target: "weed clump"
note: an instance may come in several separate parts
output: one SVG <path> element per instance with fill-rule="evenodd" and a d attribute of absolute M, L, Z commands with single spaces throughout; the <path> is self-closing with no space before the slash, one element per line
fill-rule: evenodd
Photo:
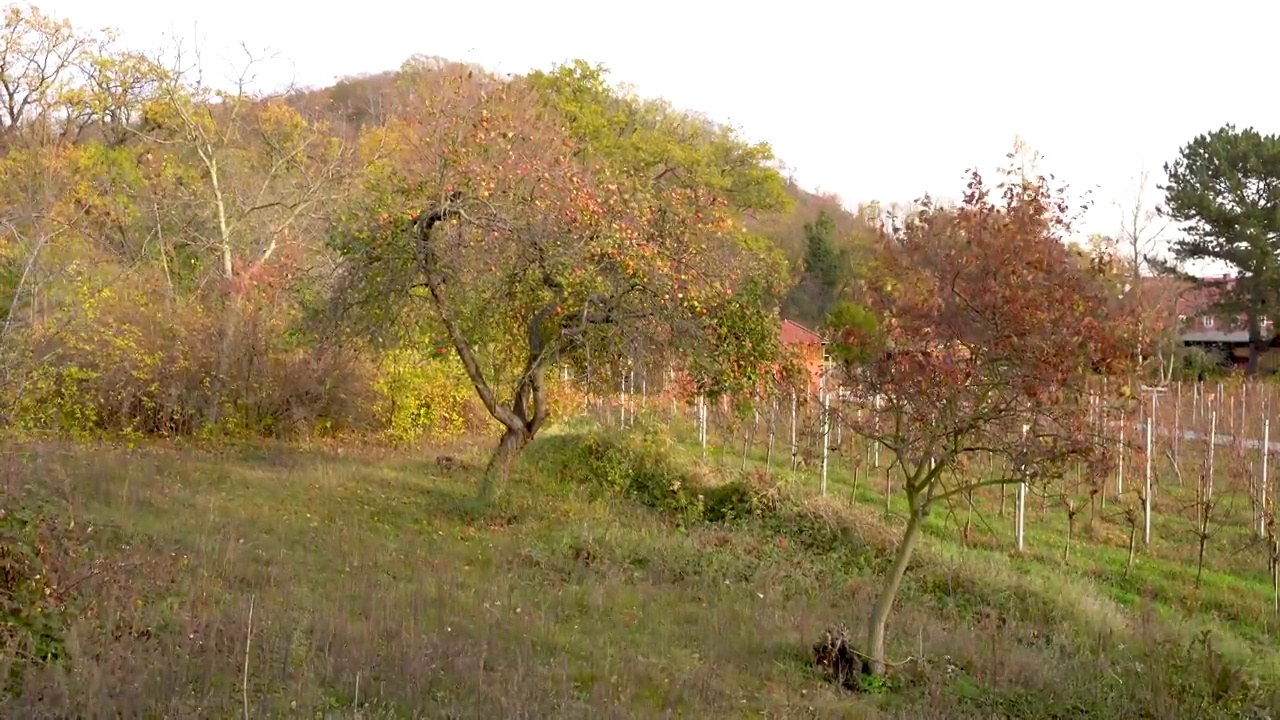
<path fill-rule="evenodd" d="M 64 558 L 59 555 L 74 546 L 69 530 L 38 509 L 19 506 L 0 494 L 0 667 L 6 670 L 2 695 L 19 693 L 26 670 L 60 661 L 66 653 L 65 632 L 71 618 L 64 591 Z"/>
<path fill-rule="evenodd" d="M 593 432 L 584 436 L 578 449 L 578 462 L 569 464 L 567 468 L 579 483 L 601 487 L 610 491 L 631 496 L 643 504 L 686 520 L 696 520 L 702 516 L 703 500 L 698 483 L 674 463 L 668 454 L 652 443 L 630 441 L 600 432 Z"/>
<path fill-rule="evenodd" d="M 708 483 L 680 464 L 658 438 L 638 439 L 597 431 L 582 436 L 576 462 L 567 464 L 564 469 L 575 481 L 629 496 L 647 506 L 686 522 L 726 522 L 749 517 L 761 517 L 774 513 L 782 507 L 783 497 L 780 488 L 762 475 L 747 475 L 719 484 Z"/>
<path fill-rule="evenodd" d="M 781 488 L 761 473 L 754 473 L 706 489 L 704 493 L 704 519 L 710 522 L 719 522 L 748 517 L 759 517 L 774 514 L 783 507 L 784 500 Z"/>
<path fill-rule="evenodd" d="M 855 650 L 851 642 L 848 628 L 843 623 L 826 629 L 813 647 L 812 654 L 813 664 L 829 682 L 851 690 L 860 690 L 863 686 L 862 677 L 869 674 L 870 668 L 860 653 Z"/>

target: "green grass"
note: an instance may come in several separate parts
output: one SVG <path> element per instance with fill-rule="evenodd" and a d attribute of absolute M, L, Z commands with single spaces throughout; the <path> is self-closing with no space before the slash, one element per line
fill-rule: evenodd
<path fill-rule="evenodd" d="M 623 439 L 574 425 L 551 432 L 531 447 L 495 507 L 481 508 L 472 500 L 487 444 L 450 450 L 466 462 L 446 470 L 428 453 L 265 446 L 210 451 L 187 447 L 15 446 L 3 461 L 3 507 L 31 509 L 74 549 L 50 559 L 56 587 L 67 588 L 66 659 L 23 674 L 20 694 L 0 702 L 0 716 L 225 717 L 273 717 L 816 717 L 1029 717 L 1245 717 L 1248 706 L 1271 708 L 1276 674 L 1265 574 L 1244 563 L 1217 562 L 1198 595 L 1181 586 L 1194 574 L 1179 540 L 1154 546 L 1124 578 L 1124 556 L 1096 521 L 1097 542 L 1081 532 L 1070 567 L 1061 565 L 1061 513 L 1029 514 L 1028 553 L 1018 558 L 1006 551 L 1007 519 L 988 517 L 995 534 L 975 532 L 966 548 L 956 529 L 964 514 L 935 513 L 891 622 L 890 655 L 898 662 L 886 688 L 867 694 L 836 689 L 809 666 L 809 647 L 828 626 L 845 621 L 858 639 L 900 525 L 872 483 L 861 481 L 855 503 L 849 476 L 834 462 L 826 498 L 815 497 L 812 474 L 773 473 L 781 487 L 753 509 L 741 496 L 712 488 L 738 476 L 741 449 L 703 462 L 699 448 L 648 428 Z M 748 458 L 751 498 L 766 490 L 761 456 Z M 1199 629 L 1209 628 L 1212 651 L 1193 643 Z"/>

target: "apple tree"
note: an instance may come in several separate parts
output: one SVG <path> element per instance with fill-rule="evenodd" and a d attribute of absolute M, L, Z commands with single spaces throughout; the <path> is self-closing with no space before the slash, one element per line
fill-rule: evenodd
<path fill-rule="evenodd" d="M 607 336 L 635 339 L 680 352 L 697 352 L 711 335 L 705 329 L 720 307 L 767 262 L 746 238 L 725 195 L 713 186 L 641 183 L 618 166 L 581 153 L 582 140 L 571 134 L 564 116 L 530 81 L 493 79 L 461 68 L 403 70 L 384 125 L 365 129 L 359 145 L 366 169 L 359 190 L 344 209 L 330 241 L 340 261 L 333 293 L 334 305 L 369 337 L 383 337 L 407 326 L 441 333 L 456 352 L 485 409 L 502 426 L 502 436 L 481 485 L 481 495 L 489 497 L 516 457 L 548 420 L 547 371 L 575 348 Z"/>
<path fill-rule="evenodd" d="M 743 142 L 734 130 L 696 114 L 675 109 L 663 101 L 642 98 L 610 85 L 605 67 L 575 60 L 529 74 L 528 82 L 562 119 L 575 143 L 575 156 L 597 168 L 606 168 L 612 180 L 634 196 L 682 190 L 710 194 L 723 200 L 721 211 L 734 218 L 787 211 L 792 203 L 769 144 Z M 700 310 L 701 316 L 674 326 L 662 322 L 660 340 L 645 334 L 615 332 L 604 326 L 596 329 L 593 342 L 579 343 L 565 359 L 583 370 L 609 363 L 630 364 L 634 358 L 678 370 L 688 396 L 752 395 L 766 377 L 763 371 L 780 349 L 777 342 L 778 318 L 770 311 L 778 306 L 787 274 L 785 255 L 769 238 L 734 227 L 735 243 L 708 249 L 721 265 L 719 272 L 734 275 L 732 295 Z M 755 262 L 740 269 L 734 257 L 745 251 Z"/>

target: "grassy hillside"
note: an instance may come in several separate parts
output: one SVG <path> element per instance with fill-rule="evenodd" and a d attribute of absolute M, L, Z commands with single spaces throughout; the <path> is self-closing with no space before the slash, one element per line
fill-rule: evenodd
<path fill-rule="evenodd" d="M 1141 561 L 1126 580 L 1122 554 L 1104 540 L 1082 541 L 1070 569 L 1063 570 L 1055 527 L 1037 523 L 1023 558 L 995 549 L 961 548 L 954 518 L 935 517 L 892 622 L 890 654 L 898 661 L 886 685 L 848 691 L 829 683 L 812 665 L 809 647 L 832 625 L 849 622 L 858 637 L 899 523 L 865 480 L 856 492 L 836 465 L 828 498 L 819 498 L 801 477 L 766 482 L 756 457 L 745 474 L 647 425 L 621 438 L 585 425 L 561 426 L 534 445 L 498 506 L 482 512 L 471 503 L 481 456 L 465 445 L 451 450 L 460 463 L 388 451 L 261 446 L 216 450 L 162 446 L 133 448 L 27 445 L 5 453 L 2 529 L 42 555 L 51 590 L 40 627 L 65 627 L 65 662 L 18 676 L 17 650 L 37 632 L 5 636 L 10 689 L 24 692 L 0 703 L 2 716 L 257 717 L 752 717 L 1017 718 L 1263 717 L 1247 711 L 1271 707 L 1276 658 L 1264 587 L 1222 562 L 1198 597 L 1187 588 L 1192 570 L 1178 558 Z M 1235 618 L 1209 605 L 1235 607 Z"/>

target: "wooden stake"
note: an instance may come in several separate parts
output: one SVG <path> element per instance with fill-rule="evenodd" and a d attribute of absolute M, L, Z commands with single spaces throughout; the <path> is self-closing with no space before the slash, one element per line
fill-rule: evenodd
<path fill-rule="evenodd" d="M 1016 548 L 1019 553 L 1024 550 L 1025 530 L 1025 505 L 1028 486 L 1025 480 L 1025 466 L 1019 469 L 1023 479 L 1018 485 L 1015 512 L 1015 529 Z M 1029 425 L 1023 424 L 1022 434 L 1024 445 L 1029 429 Z"/>
<path fill-rule="evenodd" d="M 1144 516 L 1144 545 L 1149 545 L 1151 540 L 1151 512 L 1152 490 L 1153 423 L 1152 418 L 1148 418 L 1146 430 L 1146 452 L 1145 475 Z"/>

